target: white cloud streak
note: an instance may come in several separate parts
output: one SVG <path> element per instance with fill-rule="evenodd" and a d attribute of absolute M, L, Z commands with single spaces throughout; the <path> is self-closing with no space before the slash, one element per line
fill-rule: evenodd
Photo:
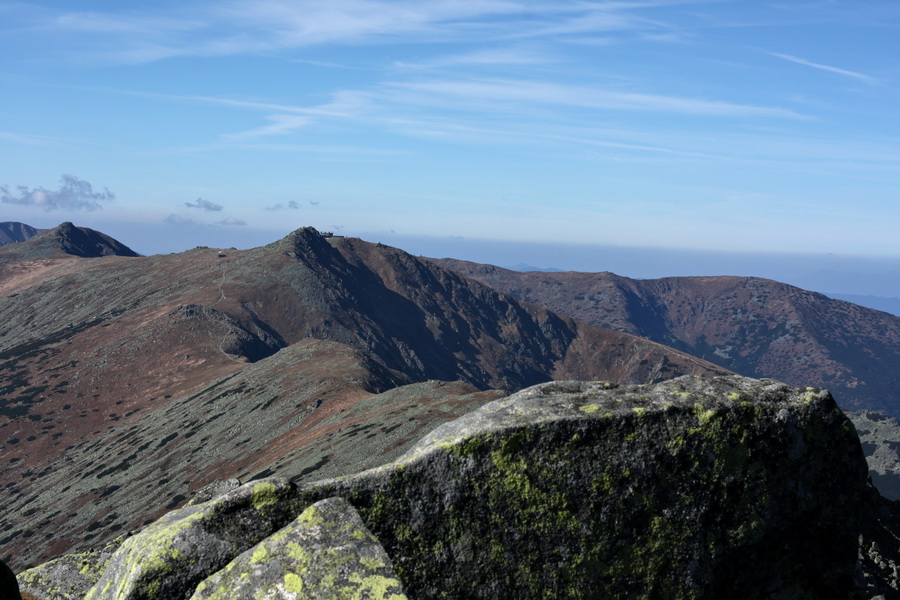
<path fill-rule="evenodd" d="M 436 81 L 412 83 L 394 83 L 391 87 L 415 93 L 407 100 L 411 103 L 420 103 L 429 99 L 433 102 L 446 102 L 449 98 L 473 104 L 480 102 L 493 103 L 509 109 L 510 103 L 525 104 L 541 104 L 605 110 L 645 111 L 716 116 L 798 118 L 806 117 L 789 109 L 738 104 L 717 101 L 633 92 L 625 92 L 581 86 L 522 80 L 482 80 L 478 81 Z"/>
<path fill-rule="evenodd" d="M 831 66 L 817 63 L 801 58 L 787 54 L 775 53 L 770 52 L 769 55 L 798 64 L 829 72 L 852 78 L 870 84 L 878 83 L 876 79 L 868 75 Z"/>
<path fill-rule="evenodd" d="M 511 39 L 577 36 L 632 31 L 645 38 L 671 34 L 670 26 L 641 18 L 638 14 L 641 9 L 670 4 L 697 4 L 683 0 L 672 2 L 623 2 L 490 0 L 312 0 L 232 0 L 228 2 L 211 2 L 166 12 L 156 11 L 123 10 L 116 13 L 41 10 L 34 15 L 32 29 L 37 33 L 82 37 L 84 45 L 69 45 L 72 60 L 132 63 L 151 62 L 179 56 L 219 56 L 266 53 L 282 49 L 307 47 L 332 43 L 350 44 L 389 42 L 393 43 L 498 42 Z"/>

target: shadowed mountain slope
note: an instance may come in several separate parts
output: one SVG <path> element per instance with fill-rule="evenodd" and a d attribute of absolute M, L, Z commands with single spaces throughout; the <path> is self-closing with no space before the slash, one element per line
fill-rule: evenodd
<path fill-rule="evenodd" d="M 437 259 L 433 262 L 490 286 L 499 291 L 587 323 L 645 337 L 708 360 L 745 376 L 775 378 L 795 386 L 819 386 L 829 388 L 844 408 L 878 410 L 900 417 L 900 317 L 766 279 L 747 277 L 675 277 L 640 281 L 609 273 L 547 272 L 516 272 L 497 267 L 450 259 Z"/>
<path fill-rule="evenodd" d="M 0 249 L 0 443 L 6 505 L 0 519 L 0 556 L 14 565 L 28 564 L 73 548 L 99 544 L 153 516 L 162 498 L 170 509 L 210 481 L 231 477 L 333 475 L 358 470 L 364 461 L 380 461 L 432 427 L 498 395 L 489 388 L 513 390 L 552 379 L 602 379 L 625 383 L 653 382 L 684 374 L 717 374 L 724 370 L 687 354 L 630 335 L 585 325 L 517 300 L 396 249 L 351 238 L 326 238 L 306 227 L 269 246 L 243 251 L 202 248 L 166 256 L 85 258 L 55 251 L 44 235 Z"/>
<path fill-rule="evenodd" d="M 24 241 L 34 236 L 43 231 L 35 228 L 23 223 L 15 222 L 0 222 L 0 246 Z"/>
<path fill-rule="evenodd" d="M 28 244 L 13 244 L 0 256 L 0 260 L 19 259 L 45 259 L 72 256 L 91 258 L 106 256 L 120 256 L 135 257 L 140 256 L 123 244 L 104 234 L 88 228 L 77 227 L 68 221 L 50 230 L 40 230 L 35 236 L 27 238 Z"/>

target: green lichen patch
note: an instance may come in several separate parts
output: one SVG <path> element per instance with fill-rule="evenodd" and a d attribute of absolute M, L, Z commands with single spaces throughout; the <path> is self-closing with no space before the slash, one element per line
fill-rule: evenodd
<path fill-rule="evenodd" d="M 298 600 L 327 598 L 337 600 L 406 600 L 404 589 L 392 567 L 390 559 L 350 504 L 339 498 L 330 498 L 312 505 L 290 524 L 255 547 L 240 555 L 222 570 L 203 582 L 194 593 L 192 600 L 247 600 L 260 598 Z"/>

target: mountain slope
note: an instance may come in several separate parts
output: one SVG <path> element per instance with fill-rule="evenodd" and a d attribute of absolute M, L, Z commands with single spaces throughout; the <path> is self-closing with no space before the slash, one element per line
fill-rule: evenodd
<path fill-rule="evenodd" d="M 724 370 L 691 356 L 633 336 L 585 325 L 519 301 L 396 249 L 349 238 L 326 238 L 306 227 L 269 246 L 243 251 L 201 248 L 168 256 L 83 258 L 50 250 L 43 236 L 0 249 L 0 449 L 5 461 L 0 467 L 8 499 L 0 519 L 0 556 L 18 566 L 74 548 L 98 544 L 152 517 L 163 497 L 174 508 L 196 489 L 218 478 L 263 476 L 273 471 L 297 478 L 354 471 L 365 461 L 380 461 L 457 412 L 498 396 L 490 388 L 512 390 L 554 378 L 598 379 L 642 383 L 688 374 L 720 374 Z M 434 380 L 465 382 L 442 385 Z"/>
<path fill-rule="evenodd" d="M 42 231 L 23 223 L 15 222 L 0 222 L 0 247 L 8 244 L 22 242 L 36 235 Z"/>
<path fill-rule="evenodd" d="M 50 230 L 42 230 L 32 237 L 26 238 L 27 243 L 14 244 L 7 247 L 0 260 L 21 259 L 46 259 L 73 256 L 88 258 L 107 256 L 117 256 L 138 257 L 137 253 L 118 241 L 104 234 L 88 228 L 77 227 L 68 221 Z"/>
<path fill-rule="evenodd" d="M 700 357 L 746 376 L 775 378 L 795 386 L 819 386 L 829 388 L 844 408 L 878 410 L 900 417 L 900 317 L 838 300 L 770 280 L 748 277 L 677 277 L 638 281 L 610 273 L 521 273 L 492 266 L 438 258 L 434 262 L 525 301 L 532 302 L 587 323 L 639 335 Z"/>

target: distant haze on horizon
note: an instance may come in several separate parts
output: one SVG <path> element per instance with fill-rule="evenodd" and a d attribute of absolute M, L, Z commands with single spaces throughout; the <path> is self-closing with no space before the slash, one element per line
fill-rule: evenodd
<path fill-rule="evenodd" d="M 459 237 L 406 236 L 391 232 L 342 232 L 338 234 L 394 246 L 415 255 L 433 258 L 453 258 L 512 269 L 596 272 L 607 271 L 630 278 L 647 279 L 677 276 L 715 276 L 724 275 L 762 277 L 833 296 L 869 296 L 898 301 L 886 304 L 847 298 L 852 301 L 896 314 L 900 313 L 900 258 L 855 256 L 811 253 L 724 252 L 653 247 L 630 247 L 605 244 L 598 240 L 594 243 L 546 243 L 482 240 Z M 266 245 L 284 237 L 291 231 L 223 230 L 211 227 L 184 231 L 164 224 L 144 225 L 116 225 L 106 229 L 94 223 L 74 222 L 78 226 L 91 227 L 111 236 L 139 253 L 146 255 L 180 252 L 200 246 L 246 249 Z M 60 224 L 50 220 L 27 224 L 44 230 Z"/>
<path fill-rule="evenodd" d="M 268 243 L 303 225 L 394 245 L 414 253 L 437 254 L 495 264 L 613 271 L 631 277 L 719 274 L 761 275 L 819 291 L 900 297 L 900 60 L 900 3 L 879 0 L 786 2 L 700 1 L 332 0 L 70 2 L 30 0 L 0 4 L 0 219 L 50 228 L 66 220 L 104 232 L 144 253 L 178 251 L 197 245 L 248 247 Z"/>

